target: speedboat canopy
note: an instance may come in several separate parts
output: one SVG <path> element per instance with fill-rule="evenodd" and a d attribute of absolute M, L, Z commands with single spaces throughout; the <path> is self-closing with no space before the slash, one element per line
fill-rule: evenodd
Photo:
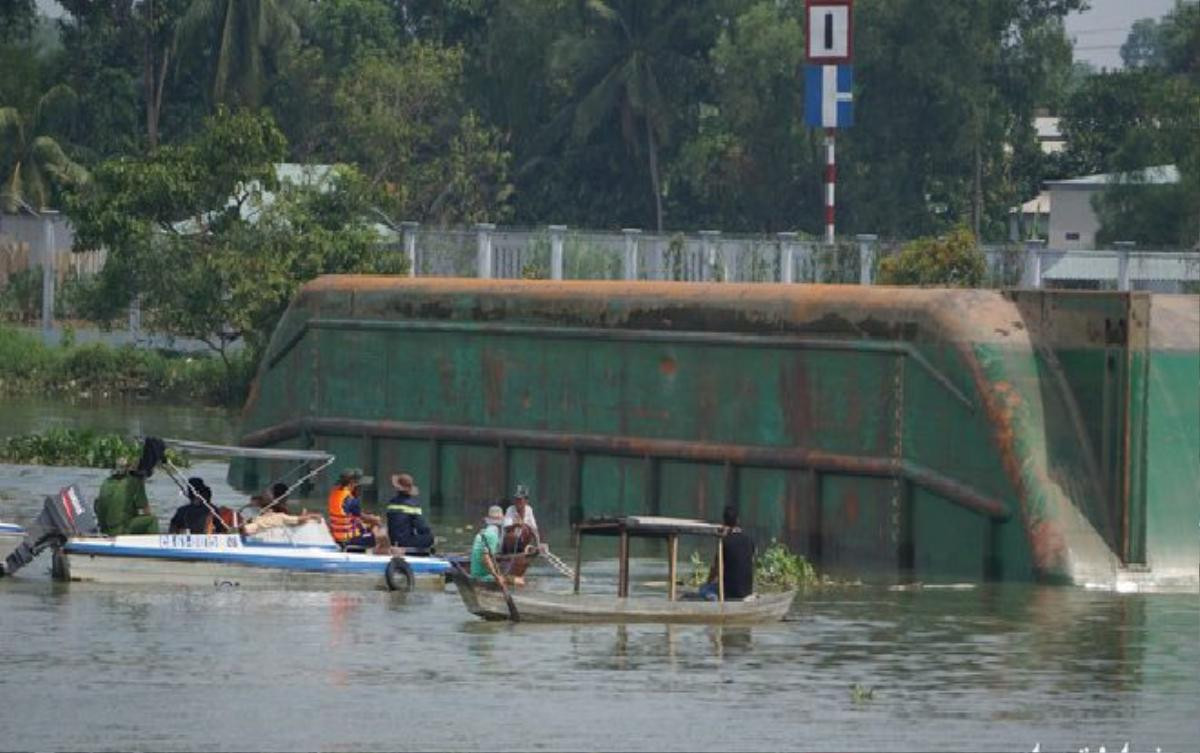
<path fill-rule="evenodd" d="M 333 461 L 334 455 L 323 451 L 276 448 L 256 448 L 240 446 L 226 446 L 186 440 L 168 439 L 163 438 L 163 442 L 166 447 L 197 455 L 251 458 L 269 460 L 289 460 L 298 462 L 313 461 Z"/>

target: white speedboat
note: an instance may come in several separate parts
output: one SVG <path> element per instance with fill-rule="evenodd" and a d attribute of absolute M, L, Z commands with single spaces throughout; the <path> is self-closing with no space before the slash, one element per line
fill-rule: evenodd
<path fill-rule="evenodd" d="M 94 514 L 81 503 L 77 489 L 67 486 L 55 497 L 48 497 L 34 529 L 26 537 L 24 550 L 8 560 L 10 573 L 46 547 L 55 548 L 54 576 L 65 580 L 125 584 L 153 584 L 187 586 L 366 589 L 408 590 L 419 585 L 442 587 L 451 565 L 446 559 L 434 556 L 394 556 L 342 550 L 334 541 L 323 519 L 296 526 L 272 528 L 254 535 L 229 532 L 208 535 L 162 534 L 103 536 L 97 532 Z M 164 439 L 162 445 L 198 455 L 251 457 L 300 463 L 303 471 L 287 493 L 331 464 L 334 456 L 324 452 L 231 447 Z M 188 483 L 179 470 L 164 458 L 159 464 L 185 490 Z M 153 467 L 155 462 L 146 463 L 144 452 L 142 467 Z"/>
<path fill-rule="evenodd" d="M 18 525 L 0 522 L 0 573 L 3 573 L 3 562 L 16 548 L 25 538 L 26 532 L 24 528 Z"/>
<path fill-rule="evenodd" d="M 392 556 L 342 551 L 334 542 L 323 521 L 307 523 L 294 529 L 272 529 L 253 537 L 236 534 L 191 535 L 126 535 L 113 537 L 71 536 L 59 550 L 56 570 L 63 579 L 108 583 L 235 587 L 366 589 L 408 590 L 416 586 L 442 587 L 450 564 L 440 557 Z"/>

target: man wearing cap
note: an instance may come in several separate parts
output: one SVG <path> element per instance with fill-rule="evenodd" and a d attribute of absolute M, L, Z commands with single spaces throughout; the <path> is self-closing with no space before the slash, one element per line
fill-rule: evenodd
<path fill-rule="evenodd" d="M 388 503 L 386 510 L 388 536 L 392 547 L 398 547 L 408 550 L 432 550 L 435 538 L 433 532 L 423 517 L 419 499 L 419 490 L 412 476 L 407 473 L 392 474 L 391 481 L 396 493 Z"/>
<path fill-rule="evenodd" d="M 377 538 L 375 530 L 381 523 L 379 516 L 363 513 L 360 496 L 362 488 L 373 484 L 373 477 L 363 475 L 361 469 L 349 468 L 342 471 L 328 498 L 328 511 L 330 532 L 336 543 L 343 547 L 360 547 L 366 549 L 376 548 Z"/>
<path fill-rule="evenodd" d="M 528 488 L 522 484 L 518 484 L 513 497 L 513 503 L 505 513 L 502 528 L 502 539 L 501 552 L 505 554 L 523 555 L 529 547 L 537 548 L 540 540 L 536 519 L 528 499 L 529 495 Z M 528 557 L 518 556 L 511 561 L 510 572 L 518 585 L 523 584 L 523 575 L 529 564 Z"/>
<path fill-rule="evenodd" d="M 104 534 L 112 536 L 127 534 L 154 534 L 158 532 L 158 520 L 151 514 L 145 488 L 145 478 L 133 469 L 133 464 L 126 458 L 117 458 L 112 474 L 101 485 L 94 507 L 100 529 Z"/>
<path fill-rule="evenodd" d="M 487 581 L 494 581 L 500 576 L 496 561 L 494 557 L 499 547 L 500 536 L 499 529 L 504 519 L 503 509 L 498 505 L 491 505 L 484 520 L 484 527 L 476 534 L 472 547 L 470 565 L 470 573 L 472 578 Z"/>

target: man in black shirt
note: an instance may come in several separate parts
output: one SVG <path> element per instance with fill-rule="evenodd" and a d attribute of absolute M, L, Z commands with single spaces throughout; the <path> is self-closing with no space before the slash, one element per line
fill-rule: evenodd
<path fill-rule="evenodd" d="M 736 509 L 731 506 L 726 506 L 723 513 L 723 523 L 728 531 L 721 541 L 723 560 L 723 571 L 724 595 L 727 600 L 736 600 L 743 599 L 753 594 L 754 588 L 755 548 L 753 541 L 738 525 L 738 515 Z M 716 558 L 710 570 L 708 581 L 698 590 L 701 597 L 715 601 L 719 595 L 717 580 L 718 575 Z"/>
<path fill-rule="evenodd" d="M 215 523 L 211 506 L 212 491 L 200 477 L 193 477 L 188 479 L 187 497 L 189 501 L 177 509 L 169 525 L 169 534 L 208 534 L 213 532 Z"/>

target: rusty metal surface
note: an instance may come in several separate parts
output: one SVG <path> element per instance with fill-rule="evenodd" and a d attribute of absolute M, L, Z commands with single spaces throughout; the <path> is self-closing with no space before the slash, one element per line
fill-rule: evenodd
<path fill-rule="evenodd" d="M 1019 577 L 1029 571 L 1049 579 L 1076 579 L 1084 570 L 1110 568 L 1123 533 L 1136 528 L 1104 490 L 1107 451 L 1126 457 L 1143 452 L 1115 435 L 1131 393 L 1103 389 L 1105 352 L 1124 352 L 1138 325 L 1128 315 L 1128 299 L 1118 295 L 795 285 L 430 279 L 333 276 L 306 285 L 275 333 L 245 412 L 248 442 L 318 444 L 370 466 L 401 463 L 429 476 L 435 506 L 504 495 L 513 480 L 532 480 L 558 502 L 549 515 L 644 513 L 715 517 L 725 502 L 738 504 L 764 533 L 781 534 L 816 558 L 877 560 L 882 566 L 910 570 L 947 563 L 967 574 Z M 965 541 L 948 561 L 938 541 Z M 948 503 L 968 518 L 936 512 Z"/>
<path fill-rule="evenodd" d="M 562 433 L 387 421 L 368 421 L 323 417 L 296 420 L 247 434 L 241 440 L 244 445 L 255 447 L 271 446 L 307 435 L 360 437 L 364 436 L 460 442 L 498 447 L 527 448 L 715 463 L 729 463 L 741 467 L 812 469 L 827 473 L 903 478 L 940 494 L 956 504 L 986 517 L 1005 522 L 1011 515 L 1001 501 L 978 493 L 969 486 L 918 464 L 886 457 L 866 457 L 799 449 L 648 439 L 632 437 Z"/>

